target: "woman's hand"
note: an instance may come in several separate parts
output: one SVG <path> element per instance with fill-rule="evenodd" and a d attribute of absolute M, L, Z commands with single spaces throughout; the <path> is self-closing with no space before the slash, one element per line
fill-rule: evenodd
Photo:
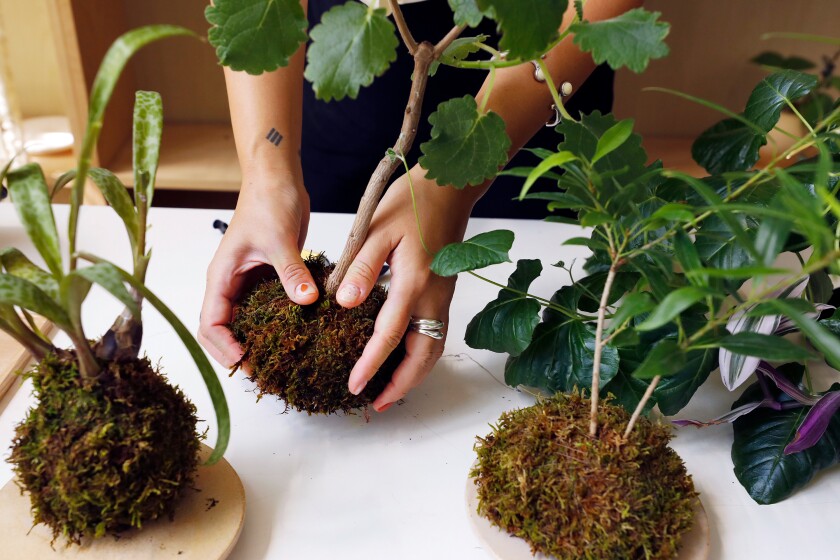
<path fill-rule="evenodd" d="M 247 284 L 247 272 L 262 265 L 271 265 L 275 270 L 291 300 L 303 305 L 313 303 L 318 297 L 317 288 L 300 255 L 309 223 L 309 200 L 300 173 L 274 173 L 254 174 L 245 178 L 233 218 L 207 271 L 206 289 L 201 313 L 198 340 L 219 363 L 226 367 L 231 367 L 242 358 L 243 352 L 227 327 L 232 318 L 233 304 Z"/>
<path fill-rule="evenodd" d="M 405 334 L 410 318 L 438 319 L 448 324 L 448 313 L 455 286 L 455 278 L 445 278 L 435 275 L 429 268 L 434 252 L 449 243 L 462 240 L 474 198 L 447 187 L 442 187 L 423 177 L 425 171 L 416 166 L 411 172 L 423 239 L 431 254 L 424 249 L 418 229 L 407 175 L 403 175 L 391 185 L 377 208 L 365 243 L 349 269 L 337 292 L 337 301 L 345 307 L 354 307 L 366 298 L 378 278 L 379 272 L 386 261 L 390 264 L 392 276 L 387 299 L 376 320 L 374 333 L 350 375 L 348 386 L 352 393 L 359 394 Z M 445 340 L 438 340 L 410 330 L 406 337 L 406 356 L 395 372 L 391 381 L 373 403 L 374 409 L 382 413 L 424 379 L 442 354 Z"/>

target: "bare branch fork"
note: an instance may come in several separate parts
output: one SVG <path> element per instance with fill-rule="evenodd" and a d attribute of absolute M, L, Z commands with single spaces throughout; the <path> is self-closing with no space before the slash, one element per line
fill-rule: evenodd
<path fill-rule="evenodd" d="M 399 137 L 391 150 L 398 154 L 405 154 L 409 152 L 416 136 L 430 66 L 460 34 L 464 30 L 464 26 L 455 26 L 436 46 L 426 41 L 417 44 L 410 32 L 400 8 L 396 0 L 389 0 L 400 35 L 414 61 L 412 85 Z M 335 293 L 353 261 L 360 250 L 367 236 L 375 210 L 389 181 L 401 164 L 400 160 L 385 155 L 380 161 L 369 180 L 360 204 L 343 252 L 335 268 L 329 277 L 326 286 L 327 293 Z"/>

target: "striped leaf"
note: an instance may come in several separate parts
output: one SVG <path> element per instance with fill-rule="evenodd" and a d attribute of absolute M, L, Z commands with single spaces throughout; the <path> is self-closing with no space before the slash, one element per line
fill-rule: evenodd
<path fill-rule="evenodd" d="M 141 203 L 147 208 L 151 206 L 158 163 L 163 124 L 163 112 L 161 96 L 158 92 L 136 91 L 133 121 L 133 165 L 134 169 L 135 201 L 138 202 L 141 195 L 146 199 Z"/>
<path fill-rule="evenodd" d="M 54 277 L 33 263 L 20 251 L 14 248 L 0 249 L 0 263 L 7 273 L 31 282 L 37 286 L 53 299 L 58 298 L 58 283 Z"/>
<path fill-rule="evenodd" d="M 0 304 L 16 306 L 36 313 L 45 317 L 63 329 L 68 330 L 71 326 L 70 320 L 67 314 L 57 302 L 52 299 L 49 295 L 33 283 L 21 278 L 7 274 L 0 274 Z"/>
<path fill-rule="evenodd" d="M 27 164 L 13 171 L 8 174 L 8 186 L 17 212 L 32 242 L 44 260 L 54 277 L 59 278 L 63 275 L 58 235 L 51 205 L 49 192 L 45 178 L 40 166 L 36 164 Z"/>

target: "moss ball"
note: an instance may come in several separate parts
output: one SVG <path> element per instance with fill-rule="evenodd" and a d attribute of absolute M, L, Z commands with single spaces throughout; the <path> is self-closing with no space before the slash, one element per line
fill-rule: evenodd
<path fill-rule="evenodd" d="M 84 382 L 73 355 L 65 351 L 61 357 L 50 355 L 26 374 L 33 382 L 37 403 L 17 427 L 10 458 L 19 486 L 30 494 L 34 522 L 49 525 L 55 539 L 62 535 L 76 544 L 85 536 L 99 537 L 131 528 L 140 528 L 144 523 L 165 515 L 172 516 L 180 496 L 192 486 L 198 461 L 199 439 L 196 429 L 195 407 L 145 359 L 106 363 L 96 382 Z"/>
<path fill-rule="evenodd" d="M 527 541 L 533 550 L 560 559 L 649 560 L 675 558 L 681 537 L 692 525 L 697 494 L 681 459 L 668 445 L 671 433 L 668 427 L 641 418 L 626 442 L 622 437 L 630 415 L 622 408 L 602 401 L 599 414 L 600 428 L 597 438 L 589 438 L 590 401 L 576 394 L 552 397 L 530 407 L 503 414 L 490 435 L 477 441 L 478 462 L 471 474 L 477 487 L 479 502 L 478 512 L 500 528 Z"/>
<path fill-rule="evenodd" d="M 314 256 L 304 260 L 319 290 L 319 300 L 307 306 L 297 305 L 289 299 L 280 281 L 275 278 L 261 282 L 235 306 L 230 329 L 245 351 L 241 363 L 247 363 L 252 381 L 256 382 L 260 395 L 276 395 L 291 408 L 311 414 L 326 414 L 366 407 L 382 392 L 406 352 L 401 342 L 359 395 L 350 394 L 347 385 L 350 373 L 372 335 L 376 318 L 386 298 L 386 290 L 377 284 L 363 303 L 353 309 L 346 309 L 337 303 L 333 294 L 326 294 L 325 284 L 333 266 L 322 256 Z"/>

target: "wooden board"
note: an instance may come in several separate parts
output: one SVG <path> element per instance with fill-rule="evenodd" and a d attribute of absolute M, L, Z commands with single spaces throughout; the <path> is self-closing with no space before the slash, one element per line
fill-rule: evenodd
<path fill-rule="evenodd" d="M 214 466 L 199 466 L 195 485 L 198 491 L 188 491 L 179 505 L 173 521 L 161 519 L 145 525 L 142 530 L 134 530 L 122 533 L 118 539 L 110 536 L 76 545 L 66 546 L 62 541 L 56 542 L 54 550 L 50 545 L 51 533 L 45 525 L 32 526 L 29 497 L 21 494 L 13 480 L 0 489 L 0 557 L 6 560 L 40 560 L 78 558 L 89 560 L 138 560 L 143 559 L 214 560 L 227 558 L 239 538 L 244 521 L 245 505 L 245 492 L 239 477 L 227 461 L 223 459 Z M 210 448 L 202 445 L 202 460 L 209 456 Z"/>
<path fill-rule="evenodd" d="M 466 492 L 466 505 L 471 526 L 486 550 L 497 560 L 548 560 L 552 558 L 542 554 L 532 555 L 529 545 L 521 538 L 513 537 L 492 524 L 489 520 L 477 513 L 478 501 L 477 489 L 471 477 L 467 477 Z M 697 500 L 694 526 L 683 538 L 677 560 L 708 560 L 710 552 L 710 529 L 708 517 L 699 499 Z"/>
<path fill-rule="evenodd" d="M 4 332 L 0 331 L 0 401 L 13 388 L 20 379 L 17 373 L 28 365 L 31 359 L 29 352 L 22 347 L 19 343 Z M 48 321 L 40 317 L 36 317 L 36 324 L 41 331 L 48 335 L 53 331 L 53 325 Z"/>

